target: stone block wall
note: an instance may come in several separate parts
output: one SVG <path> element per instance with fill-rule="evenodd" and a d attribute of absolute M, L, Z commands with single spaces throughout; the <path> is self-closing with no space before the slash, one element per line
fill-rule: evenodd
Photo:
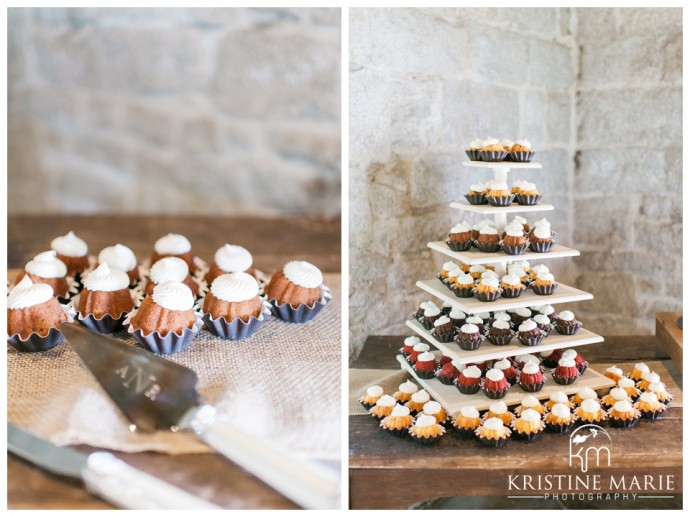
<path fill-rule="evenodd" d="M 556 210 L 526 217 L 529 222 L 547 216 L 562 243 L 582 250 L 582 257 L 547 261 L 559 281 L 594 292 L 595 301 L 571 305 L 588 327 L 600 333 L 649 333 L 653 328 L 653 311 L 680 309 L 681 270 L 680 247 L 681 116 L 680 77 L 682 18 L 680 9 L 487 9 L 350 9 L 350 177 L 350 355 L 355 357 L 368 334 L 407 333 L 404 321 L 418 303 L 430 297 L 413 285 L 419 279 L 432 277 L 445 260 L 425 247 L 429 240 L 441 240 L 453 224 L 463 219 L 475 223 L 480 217 L 448 208 L 476 180 L 487 181 L 492 173 L 462 168 L 465 147 L 474 137 L 527 138 L 534 144 L 542 171 L 510 172 L 509 181 L 519 176 L 534 182 Z M 659 244 L 669 251 L 661 258 Z"/>
<path fill-rule="evenodd" d="M 336 216 L 340 214 L 341 155 L 340 138 L 340 9 L 241 9 L 189 8 L 167 9 L 92 8 L 16 9 L 8 10 L 9 213 L 68 212 L 189 213 L 232 215 L 302 214 Z"/>

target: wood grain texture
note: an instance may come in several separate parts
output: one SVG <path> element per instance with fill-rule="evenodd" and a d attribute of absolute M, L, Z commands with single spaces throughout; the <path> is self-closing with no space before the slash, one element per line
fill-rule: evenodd
<path fill-rule="evenodd" d="M 679 312 L 656 313 L 656 336 L 658 340 L 680 370 L 682 371 L 683 330 L 677 324 L 678 319 L 683 315 Z"/>
<path fill-rule="evenodd" d="M 269 275 L 290 260 L 303 259 L 313 263 L 325 272 L 339 272 L 341 264 L 340 247 L 340 221 L 303 218 L 271 219 L 241 218 L 133 216 L 66 216 L 8 216 L 8 268 L 20 268 L 37 253 L 48 249 L 53 238 L 73 230 L 88 243 L 91 255 L 104 247 L 120 242 L 132 248 L 139 260 L 148 258 L 156 239 L 169 232 L 181 233 L 190 239 L 195 254 L 208 262 L 212 260 L 215 250 L 226 242 L 243 245 L 253 253 L 255 266 Z M 132 465 L 226 508 L 239 509 L 295 509 L 294 504 L 240 468 L 217 455 L 210 454 L 173 456 L 149 452 L 128 454 L 112 452 Z M 8 509 L 104 509 L 112 506 L 90 495 L 79 482 L 48 474 L 16 457 L 8 455 L 7 471 Z M 13 280 L 14 271 L 9 270 L 9 279 Z M 84 451 L 93 451 L 88 447 L 78 447 Z"/>
<path fill-rule="evenodd" d="M 380 430 L 377 421 L 367 415 L 351 415 L 349 421 L 350 508 L 358 509 L 406 508 L 413 504 L 439 497 L 468 496 L 491 496 L 503 498 L 508 494 L 507 474 L 562 474 L 568 470 L 568 441 L 565 437 L 546 433 L 533 444 L 510 439 L 501 449 L 488 449 L 476 441 L 460 438 L 447 426 L 449 433 L 439 442 L 431 446 L 423 446 L 409 440 L 397 438 Z M 594 369 L 600 371 L 612 364 L 618 364 L 627 372 L 635 362 L 643 361 L 659 374 L 677 396 L 661 420 L 654 422 L 641 420 L 632 430 L 614 430 L 611 467 L 590 473 L 606 475 L 639 475 L 661 474 L 674 476 L 674 494 L 682 494 L 682 374 L 653 336 L 619 336 L 606 338 L 603 343 L 588 346 L 581 351 Z M 405 336 L 369 336 L 361 355 L 351 363 L 351 368 L 399 369 L 395 356 Z M 505 507 L 511 507 L 508 499 Z"/>

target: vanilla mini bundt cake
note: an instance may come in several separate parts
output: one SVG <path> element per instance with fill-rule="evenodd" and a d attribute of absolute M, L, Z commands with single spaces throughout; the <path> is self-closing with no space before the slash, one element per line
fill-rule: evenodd
<path fill-rule="evenodd" d="M 193 309 L 194 299 L 192 291 L 184 283 L 171 281 L 156 285 L 151 296 L 146 297 L 130 322 L 133 329 L 142 331 L 144 336 L 157 331 L 162 337 L 172 332 L 179 334 L 185 329 L 192 329 L 197 319 Z"/>
<path fill-rule="evenodd" d="M 242 246 L 227 244 L 223 244 L 215 253 L 213 262 L 205 277 L 206 282 L 210 285 L 218 276 L 228 273 L 245 272 L 255 277 L 255 270 L 252 265 L 253 263 L 253 258 L 250 252 Z"/>
<path fill-rule="evenodd" d="M 169 233 L 156 241 L 154 245 L 154 251 L 151 258 L 151 264 L 154 264 L 164 257 L 176 257 L 184 260 L 187 264 L 190 271 L 194 271 L 196 268 L 194 261 L 194 256 L 191 250 L 191 244 L 189 240 L 182 235 Z"/>
<path fill-rule="evenodd" d="M 39 254 L 26 264 L 25 269 L 17 277 L 15 283 L 19 283 L 25 276 L 29 277 L 33 283 L 48 284 L 53 290 L 53 296 L 66 296 L 68 289 L 68 285 L 66 277 L 67 273 L 67 268 L 65 264 L 57 258 L 57 251 L 51 250 Z"/>
<path fill-rule="evenodd" d="M 248 273 L 238 272 L 223 274 L 217 277 L 213 282 L 205 298 L 203 306 L 203 312 L 209 314 L 215 319 L 222 317 L 229 321 L 239 318 L 246 322 L 253 316 L 258 318 L 263 310 L 263 303 L 259 295 L 259 287 L 255 278 Z"/>
<path fill-rule="evenodd" d="M 118 269 L 127 273 L 131 284 L 137 283 L 140 277 L 136 256 L 130 248 L 121 244 L 118 244 L 102 249 L 98 255 L 98 261 L 99 265 L 105 263 L 112 269 Z"/>
<path fill-rule="evenodd" d="M 77 309 L 83 316 L 92 315 L 99 320 L 108 314 L 118 319 L 124 313 L 131 311 L 134 305 L 129 287 L 129 276 L 123 271 L 110 268 L 107 263 L 103 263 L 85 277 L 83 284 L 84 288 L 79 295 L 79 301 Z"/>
<path fill-rule="evenodd" d="M 68 275 L 73 276 L 77 273 L 80 273 L 89 267 L 88 250 L 88 246 L 84 241 L 75 235 L 71 230 L 68 234 L 53 239 L 50 246 L 52 250 L 56 251 L 58 259 L 62 261 L 66 266 Z"/>
<path fill-rule="evenodd" d="M 59 328 L 61 323 L 67 320 L 65 313 L 57 300 L 53 295 L 53 288 L 47 284 L 33 283 L 29 276 L 25 276 L 10 292 L 7 301 L 7 331 L 9 336 L 19 335 L 24 340 L 34 333 L 46 337 L 52 328 Z"/>
<path fill-rule="evenodd" d="M 191 277 L 187 263 L 182 259 L 178 257 L 165 257 L 154 263 L 150 270 L 148 279 L 145 290 L 147 295 L 151 295 L 156 285 L 171 281 L 184 283 L 196 296 L 198 289 L 198 285 Z"/>
<path fill-rule="evenodd" d="M 274 300 L 277 305 L 289 304 L 294 307 L 301 305 L 312 305 L 322 298 L 322 291 L 323 277 L 321 272 L 316 266 L 304 261 L 291 261 L 285 265 L 283 269 L 275 273 L 265 288 L 266 297 L 270 301 Z"/>

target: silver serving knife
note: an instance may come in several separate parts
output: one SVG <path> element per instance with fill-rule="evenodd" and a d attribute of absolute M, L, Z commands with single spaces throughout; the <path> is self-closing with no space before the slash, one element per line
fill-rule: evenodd
<path fill-rule="evenodd" d="M 52 473 L 82 480 L 90 492 L 116 506 L 127 509 L 221 509 L 221 508 L 129 465 L 112 454 L 107 452 L 82 453 L 70 447 L 59 447 L 33 435 L 12 424 L 8 423 L 7 437 L 8 441 L 8 451 Z"/>
<path fill-rule="evenodd" d="M 229 423 L 216 419 L 216 410 L 211 406 L 200 403 L 195 387 L 198 378 L 192 370 L 108 336 L 103 335 L 72 323 L 63 323 L 61 329 L 66 339 L 114 402 L 137 429 L 144 431 L 164 430 L 179 431 L 191 431 L 200 439 L 217 451 L 302 507 L 309 509 L 334 509 L 339 497 L 339 485 L 330 472 L 296 458 L 287 451 L 279 450 L 234 427 Z"/>

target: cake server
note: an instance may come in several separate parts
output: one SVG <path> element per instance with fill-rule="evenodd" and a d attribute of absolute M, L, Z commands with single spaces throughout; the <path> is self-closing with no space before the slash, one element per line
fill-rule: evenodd
<path fill-rule="evenodd" d="M 221 508 L 129 465 L 109 452 L 97 452 L 86 454 L 69 447 L 60 447 L 33 435 L 8 422 L 7 434 L 8 451 L 26 460 L 51 473 L 82 480 L 89 492 L 116 506 L 127 509 L 219 509 Z"/>
<path fill-rule="evenodd" d="M 280 450 L 261 441 L 223 421 L 216 419 L 216 408 L 200 402 L 196 388 L 197 376 L 194 371 L 146 351 L 72 323 L 63 323 L 61 329 L 66 339 L 114 402 L 133 425 L 131 430 L 152 431 L 157 430 L 190 431 L 199 439 L 300 506 L 309 509 L 333 509 L 339 497 L 339 486 L 329 472 L 294 457 L 288 451 Z"/>

